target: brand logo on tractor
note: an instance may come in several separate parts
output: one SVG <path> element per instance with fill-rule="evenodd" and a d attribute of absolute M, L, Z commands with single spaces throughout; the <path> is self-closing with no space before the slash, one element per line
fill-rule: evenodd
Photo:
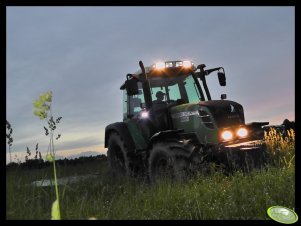
<path fill-rule="evenodd" d="M 231 110 L 230 111 L 231 113 L 235 112 L 235 110 L 234 106 L 230 104 Z"/>
<path fill-rule="evenodd" d="M 188 117 L 194 115 L 199 115 L 199 112 L 197 111 L 185 111 L 181 112 L 175 113 L 171 115 L 173 119 L 174 117 L 174 119 L 177 118 Z"/>

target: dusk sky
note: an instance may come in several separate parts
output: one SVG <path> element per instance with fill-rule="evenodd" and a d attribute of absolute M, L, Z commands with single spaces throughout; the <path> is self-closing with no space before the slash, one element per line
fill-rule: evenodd
<path fill-rule="evenodd" d="M 127 73 L 135 73 L 139 68 L 139 59 L 147 66 L 161 60 L 191 60 L 196 65 L 203 63 L 209 68 L 221 66 L 226 69 L 227 87 L 220 87 L 216 77 L 211 78 L 209 85 L 213 98 L 219 99 L 221 93 L 227 93 L 227 99 L 243 104 L 246 122 L 267 121 L 271 124 L 281 124 L 285 118 L 295 121 L 295 7 L 290 7 L 7 7 L 7 52 L 6 117 L 13 127 L 13 160 L 16 153 L 23 162 L 27 146 L 33 151 L 37 142 L 42 155 L 46 153 L 49 141 L 45 135 L 43 126 L 48 124 L 33 115 L 33 100 L 50 89 L 53 93 L 53 112 L 55 117 L 63 116 L 56 132 L 63 134 L 55 144 L 57 156 L 65 156 L 90 151 L 107 154 L 104 145 L 104 130 L 106 125 L 122 120 L 122 93 L 119 89 Z"/>

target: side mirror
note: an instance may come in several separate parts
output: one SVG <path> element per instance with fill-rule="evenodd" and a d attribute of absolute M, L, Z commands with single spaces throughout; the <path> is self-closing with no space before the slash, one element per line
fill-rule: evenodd
<path fill-rule="evenodd" d="M 126 80 L 125 83 L 125 87 L 128 95 L 130 95 L 130 96 L 139 94 L 138 84 L 137 83 L 138 81 L 136 79 L 132 78 L 133 79 Z"/>
<path fill-rule="evenodd" d="M 225 94 L 221 94 L 221 100 L 227 99 L 227 95 Z"/>
<path fill-rule="evenodd" d="M 222 86 L 226 86 L 226 78 L 224 73 L 222 72 L 218 72 L 218 76 L 219 84 Z"/>

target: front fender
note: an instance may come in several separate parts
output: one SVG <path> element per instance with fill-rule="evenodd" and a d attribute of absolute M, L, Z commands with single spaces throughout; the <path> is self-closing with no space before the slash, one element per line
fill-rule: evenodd
<path fill-rule="evenodd" d="M 182 129 L 178 129 L 180 130 L 167 130 L 158 132 L 153 135 L 150 139 L 149 145 L 151 145 L 157 141 L 160 140 L 168 138 L 176 138 L 180 139 L 180 135 L 179 134 L 185 131 Z"/>

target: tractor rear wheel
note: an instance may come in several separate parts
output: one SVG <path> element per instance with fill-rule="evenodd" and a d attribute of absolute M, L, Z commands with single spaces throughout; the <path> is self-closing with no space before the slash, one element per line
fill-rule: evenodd
<path fill-rule="evenodd" d="M 121 136 L 117 133 L 115 132 L 111 132 L 108 141 L 108 151 L 107 151 L 109 163 L 112 171 L 115 176 L 127 176 L 131 175 L 130 164 L 130 162 L 128 156 L 129 151 L 125 146 L 124 141 Z"/>
<path fill-rule="evenodd" d="M 149 161 L 148 168 L 148 172 L 150 181 L 154 183 L 160 180 L 183 181 L 186 177 L 188 173 L 189 169 L 189 162 L 187 156 L 188 151 L 184 149 L 182 144 L 178 142 L 159 142 L 154 144 L 152 149 L 150 151 Z"/>

